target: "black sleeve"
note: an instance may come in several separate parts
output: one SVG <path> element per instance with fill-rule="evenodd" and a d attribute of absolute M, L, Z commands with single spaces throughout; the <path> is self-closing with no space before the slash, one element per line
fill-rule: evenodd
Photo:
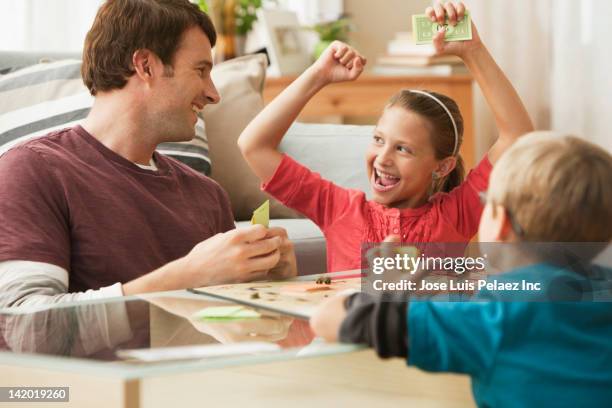
<path fill-rule="evenodd" d="M 408 304 L 406 295 L 401 294 L 401 296 L 385 293 L 377 298 L 364 293 L 357 293 L 348 297 L 345 302 L 345 307 L 347 311 L 347 315 L 340 327 L 339 338 L 341 342 L 366 344 L 375 349 L 379 356 L 383 358 L 394 357 L 407 357 L 408 351 L 407 314 Z"/>

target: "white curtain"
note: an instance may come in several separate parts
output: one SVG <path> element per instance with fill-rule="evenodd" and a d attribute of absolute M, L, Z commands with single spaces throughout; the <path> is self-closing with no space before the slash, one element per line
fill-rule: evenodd
<path fill-rule="evenodd" d="M 551 104 L 552 110 L 552 128 L 558 130 L 575 134 L 600 145 L 612 153 L 612 129 L 610 123 L 612 116 L 612 48 L 610 41 L 612 34 L 612 3 L 605 0 L 556 0 L 554 4 L 553 36 L 554 42 Z"/>
<path fill-rule="evenodd" d="M 612 54 L 609 42 L 612 31 L 609 21 L 612 16 L 612 3 L 605 0 L 515 0 L 511 1 L 467 0 L 467 4 L 482 37 L 494 57 L 519 92 L 537 128 L 575 134 L 612 151 L 612 132 L 607 122 L 612 115 Z M 475 86 L 475 120 L 478 154 L 482 155 L 497 135 L 491 114 L 480 91 Z"/>
<path fill-rule="evenodd" d="M 550 129 L 550 79 L 552 52 L 550 31 L 549 0 L 517 0 L 509 1 L 474 0 L 466 2 L 483 41 L 499 65 L 509 78 L 522 98 L 537 128 L 542 129 Z M 478 157 L 484 154 L 497 136 L 493 117 L 479 88 L 474 85 L 475 123 Z"/>
<path fill-rule="evenodd" d="M 41 51 L 62 52 L 81 51 L 83 46 L 84 38 L 94 19 L 96 12 L 103 0 L 0 0 L 0 50 L 9 51 Z"/>
<path fill-rule="evenodd" d="M 277 0 L 269 3 L 275 7 L 276 6 L 293 11 L 297 14 L 300 24 L 307 25 L 313 25 L 319 22 L 333 20 L 337 19 L 343 12 L 343 0 Z"/>

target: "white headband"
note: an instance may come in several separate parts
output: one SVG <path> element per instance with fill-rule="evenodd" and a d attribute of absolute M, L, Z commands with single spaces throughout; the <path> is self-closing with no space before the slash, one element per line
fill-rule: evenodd
<path fill-rule="evenodd" d="M 457 127 L 454 119 L 451 113 L 448 109 L 443 102 L 433 95 L 427 92 L 419 90 L 408 90 L 411 92 L 421 94 L 427 96 L 435 101 L 445 110 L 449 117 L 452 123 L 454 131 L 455 139 L 453 153 L 452 155 L 454 156 L 457 154 L 457 150 L 459 141 L 459 137 Z"/>

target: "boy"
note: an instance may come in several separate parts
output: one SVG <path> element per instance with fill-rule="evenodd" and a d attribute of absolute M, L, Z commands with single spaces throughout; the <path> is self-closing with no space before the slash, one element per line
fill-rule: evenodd
<path fill-rule="evenodd" d="M 388 298 L 383 301 L 364 294 L 333 298 L 320 306 L 311 319 L 311 326 L 316 333 L 330 341 L 365 343 L 374 348 L 381 357 L 406 357 L 409 363 L 428 371 L 443 371 L 469 374 L 472 378 L 473 393 L 478 406 L 604 406 L 612 400 L 612 303 L 588 301 L 577 302 L 551 301 L 551 291 L 533 292 L 517 302 L 493 291 L 483 291 L 475 295 L 479 302 L 399 301 Z M 602 149 L 575 137 L 532 134 L 522 138 L 502 156 L 492 172 L 485 208 L 480 222 L 479 235 L 481 241 L 528 246 L 527 242 L 550 242 L 591 243 L 591 258 L 608 245 L 612 237 L 612 156 Z M 606 293 L 609 301 L 612 273 L 609 269 L 597 270 L 591 265 L 584 269 L 563 267 L 539 259 L 516 257 L 516 253 L 508 250 L 494 254 L 496 265 L 514 264 L 515 268 L 494 278 L 513 280 L 527 278 L 540 281 L 544 287 L 553 288 L 555 282 L 569 282 L 569 288 L 589 280 L 589 293 Z"/>

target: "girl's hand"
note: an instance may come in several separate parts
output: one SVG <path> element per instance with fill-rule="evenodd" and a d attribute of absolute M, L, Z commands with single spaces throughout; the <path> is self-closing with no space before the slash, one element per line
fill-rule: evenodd
<path fill-rule="evenodd" d="M 445 29 L 442 27 L 434 37 L 433 42 L 436 51 L 436 55 L 456 55 L 463 59 L 471 52 L 476 49 L 480 48 L 482 44 L 477 30 L 472 20 L 471 28 L 472 32 L 472 40 L 466 41 L 462 41 L 444 42 Z M 463 19 L 466 11 L 465 5 L 460 1 L 457 5 L 451 2 L 443 3 L 439 2 L 432 7 L 431 6 L 426 9 L 425 13 L 433 23 L 437 21 L 439 25 L 444 26 L 446 17 L 448 17 L 450 26 L 454 26 Z"/>
<path fill-rule="evenodd" d="M 319 80 L 323 80 L 325 84 L 354 80 L 359 77 L 363 70 L 367 60 L 353 48 L 339 41 L 334 41 L 329 46 L 312 66 Z"/>

